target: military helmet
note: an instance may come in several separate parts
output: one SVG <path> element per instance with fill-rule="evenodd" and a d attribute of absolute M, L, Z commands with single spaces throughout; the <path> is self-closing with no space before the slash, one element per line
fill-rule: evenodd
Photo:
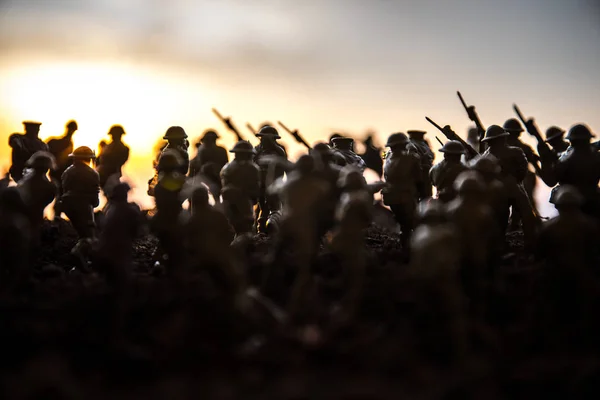
<path fill-rule="evenodd" d="M 205 130 L 202 136 L 202 140 L 209 139 L 213 139 L 215 140 L 221 137 L 217 134 L 217 132 L 211 129 L 206 129 L 208 130 Z"/>
<path fill-rule="evenodd" d="M 334 133 L 330 135 L 329 140 L 330 145 L 333 145 L 333 140 L 340 137 L 342 137 L 344 136 L 338 133 Z"/>
<path fill-rule="evenodd" d="M 163 151 L 160 156 L 157 166 L 157 170 L 169 170 L 178 168 L 183 165 L 184 162 L 183 159 L 177 150 L 168 148 Z"/>
<path fill-rule="evenodd" d="M 479 156 L 472 160 L 470 164 L 471 168 L 475 171 L 479 172 L 483 174 L 491 174 L 498 175 L 501 171 L 501 167 L 496 157 L 492 155 L 485 156 Z"/>
<path fill-rule="evenodd" d="M 163 138 L 164 139 L 184 139 L 188 137 L 186 133 L 182 127 L 178 126 L 172 126 L 167 129 L 167 130 Z"/>
<path fill-rule="evenodd" d="M 561 185 L 557 190 L 556 197 L 554 203 L 557 207 L 568 206 L 572 206 L 581 207 L 584 201 L 583 197 L 579 191 L 575 187 L 568 185 Z"/>
<path fill-rule="evenodd" d="M 81 146 L 77 148 L 68 156 L 70 157 L 78 159 L 94 159 L 95 157 L 95 153 L 89 147 L 85 146 Z"/>
<path fill-rule="evenodd" d="M 320 143 L 315 144 L 312 149 L 312 152 L 322 155 L 332 155 L 333 151 L 329 145 L 325 143 L 320 142 Z"/>
<path fill-rule="evenodd" d="M 53 170 L 56 169 L 55 159 L 53 155 L 46 151 L 38 151 L 32 155 L 26 162 L 26 166 L 35 169 L 49 169 Z"/>
<path fill-rule="evenodd" d="M 485 186 L 484 182 L 480 176 L 476 171 L 465 171 L 459 174 L 454 183 L 454 189 L 460 194 L 479 194 L 485 192 Z"/>
<path fill-rule="evenodd" d="M 570 128 L 567 134 L 566 139 L 570 140 L 587 139 L 594 137 L 590 130 L 586 125 L 582 124 L 577 124 Z"/>
<path fill-rule="evenodd" d="M 295 168 L 297 170 L 303 174 L 307 174 L 313 171 L 314 167 L 314 158 L 308 155 L 303 155 L 296 161 Z"/>
<path fill-rule="evenodd" d="M 497 125 L 492 125 L 487 128 L 487 129 L 485 133 L 485 137 L 482 140 L 483 142 L 492 140 L 503 137 L 509 136 L 509 134 L 504 128 Z"/>
<path fill-rule="evenodd" d="M 255 151 L 251 143 L 247 141 L 241 140 L 243 141 L 238 141 L 234 146 L 229 152 L 234 153 L 255 153 Z"/>
<path fill-rule="evenodd" d="M 344 137 L 340 136 L 333 139 L 332 138 L 332 142 L 335 147 L 339 147 L 341 144 L 342 146 L 345 145 L 352 146 L 354 143 L 354 139 L 350 137 Z"/>
<path fill-rule="evenodd" d="M 277 130 L 273 127 L 268 125 L 266 125 L 262 127 L 256 135 L 258 137 L 265 137 L 269 136 L 275 139 L 279 139 L 280 137 Z"/>
<path fill-rule="evenodd" d="M 342 170 L 338 182 L 338 187 L 346 191 L 359 190 L 366 186 L 366 181 L 362 173 L 356 168 L 352 166 L 345 166 Z"/>
<path fill-rule="evenodd" d="M 524 130 L 521 124 L 518 120 L 514 118 L 509 118 L 511 119 L 506 120 L 504 124 L 503 125 L 504 130 L 510 133 L 520 133 L 524 131 Z"/>
<path fill-rule="evenodd" d="M 75 120 L 71 120 L 66 124 L 66 128 L 72 130 L 76 130 L 78 129 L 78 125 L 76 121 Z"/>
<path fill-rule="evenodd" d="M 442 148 L 439 149 L 440 152 L 451 154 L 464 154 L 465 152 L 464 146 L 458 141 L 452 140 L 450 140 L 444 144 Z"/>
<path fill-rule="evenodd" d="M 41 126 L 41 122 L 31 121 L 23 121 L 22 123 L 26 129 L 31 127 L 35 127 L 39 128 Z"/>
<path fill-rule="evenodd" d="M 409 142 L 409 140 L 407 136 L 403 133 L 392 133 L 388 138 L 388 139 L 386 143 L 386 147 L 392 147 L 398 145 L 403 145 Z"/>
<path fill-rule="evenodd" d="M 125 134 L 125 132 L 124 128 L 120 125 L 113 125 L 109 130 L 108 135 L 113 136 L 121 136 Z"/>
<path fill-rule="evenodd" d="M 128 193 L 131 189 L 130 185 L 126 182 L 118 182 L 117 184 L 113 186 L 109 192 L 109 198 L 114 199 L 121 199 L 126 200 L 127 198 Z"/>
<path fill-rule="evenodd" d="M 421 137 L 425 135 L 426 133 L 426 131 L 418 130 L 410 130 L 406 133 L 410 136 L 421 136 Z"/>
<path fill-rule="evenodd" d="M 552 126 L 546 130 L 546 142 L 552 141 L 556 139 L 563 138 L 566 131 L 556 126 Z"/>

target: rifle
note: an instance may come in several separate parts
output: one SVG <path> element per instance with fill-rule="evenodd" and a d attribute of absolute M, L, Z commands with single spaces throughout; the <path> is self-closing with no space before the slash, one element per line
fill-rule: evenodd
<path fill-rule="evenodd" d="M 477 156 L 480 154 L 475 149 L 454 132 L 448 124 L 443 128 L 428 117 L 425 117 L 427 121 L 433 125 L 445 135 L 448 140 L 454 140 L 460 142 L 468 153 L 472 156 Z"/>
<path fill-rule="evenodd" d="M 530 121 L 525 120 L 525 119 L 519 108 L 516 104 L 513 104 L 513 108 L 516 113 L 518 117 L 522 122 L 526 128 L 527 132 L 531 135 L 537 139 L 538 143 L 540 143 L 544 142 L 544 140 L 539 132 L 532 118 Z"/>
<path fill-rule="evenodd" d="M 278 124 L 285 130 L 294 137 L 297 142 L 303 145 L 309 150 L 311 150 L 311 146 L 302 138 L 297 130 L 292 131 L 285 125 L 280 121 L 278 121 Z"/>
<path fill-rule="evenodd" d="M 241 136 L 241 135 L 237 129 L 232 123 L 229 117 L 225 118 L 214 108 L 212 108 L 212 111 L 223 124 L 231 131 L 237 136 L 238 141 L 241 141 L 245 139 Z"/>
<path fill-rule="evenodd" d="M 436 140 L 440 143 L 440 145 L 444 146 L 444 143 L 436 136 L 435 135 Z"/>
<path fill-rule="evenodd" d="M 254 129 L 250 123 L 246 123 L 246 127 L 251 131 L 254 136 L 256 136 L 258 132 Z"/>
<path fill-rule="evenodd" d="M 470 120 L 475 123 L 478 130 L 479 139 L 480 144 L 485 135 L 485 129 L 478 115 L 475 110 L 475 106 L 467 106 L 467 105 L 459 90 L 457 94 Z"/>

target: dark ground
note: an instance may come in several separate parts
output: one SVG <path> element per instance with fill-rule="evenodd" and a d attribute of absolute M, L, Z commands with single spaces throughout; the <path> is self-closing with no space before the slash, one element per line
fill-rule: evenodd
<path fill-rule="evenodd" d="M 405 275 L 398 237 L 373 228 L 368 233 L 369 267 L 359 317 L 350 324 L 337 326 L 331 311 L 341 292 L 340 268 L 330 254 L 321 254 L 315 272 L 313 303 L 307 304 L 301 327 L 280 328 L 261 312 L 242 314 L 231 309 L 207 276 L 200 275 L 175 288 L 152 265 L 151 257 L 156 241 L 147 237 L 136 242 L 134 278 L 125 303 L 116 303 L 103 279 L 94 273 L 67 272 L 77 263 L 69 253 L 77 238 L 68 222 L 57 225 L 47 223 L 44 229 L 44 248 L 33 280 L 16 294 L 3 293 L 0 298 L 0 399 L 86 399 L 107 398 L 182 399 L 186 398 L 245 399 L 259 398 L 280 399 L 517 398 L 549 396 L 556 398 L 595 397 L 600 379 L 600 362 L 597 356 L 597 329 L 593 323 L 580 330 L 578 323 L 541 312 L 546 299 L 540 295 L 544 268 L 524 255 L 520 233 L 507 236 L 510 256 L 504 258 L 483 304 L 486 311 L 472 312 L 465 335 L 469 347 L 462 357 L 452 350 L 457 347 L 449 332 L 451 323 L 434 297 L 424 297 Z M 257 280 L 268 243 L 265 237 L 257 237 L 248 247 L 250 282 Z M 278 302 L 284 293 L 274 291 L 270 294 Z M 125 312 L 119 304 L 128 304 Z"/>

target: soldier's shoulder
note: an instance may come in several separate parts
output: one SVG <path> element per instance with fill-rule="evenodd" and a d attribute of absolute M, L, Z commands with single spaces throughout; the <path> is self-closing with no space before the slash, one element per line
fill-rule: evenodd
<path fill-rule="evenodd" d="M 18 140 L 25 136 L 24 135 L 20 133 L 13 133 L 8 137 L 9 144 L 13 143 L 16 140 Z"/>
<path fill-rule="evenodd" d="M 521 147 L 513 146 L 507 146 L 505 151 L 509 154 L 517 156 L 521 156 L 521 155 L 525 156 L 525 152 L 524 151 Z"/>

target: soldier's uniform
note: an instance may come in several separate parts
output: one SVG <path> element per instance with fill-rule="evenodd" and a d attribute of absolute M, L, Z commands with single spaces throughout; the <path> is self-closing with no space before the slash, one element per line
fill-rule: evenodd
<path fill-rule="evenodd" d="M 317 174 L 327 182 L 329 187 L 328 192 L 329 194 L 326 202 L 321 209 L 323 214 L 319 217 L 320 231 L 320 236 L 323 235 L 333 227 L 334 221 L 334 214 L 341 192 L 338 187 L 338 182 L 342 168 L 335 164 L 333 158 L 335 154 L 327 144 L 323 143 L 318 143 L 314 145 L 311 154 L 315 159 L 315 174 Z"/>
<path fill-rule="evenodd" d="M 154 190 L 158 180 L 158 165 L 163 154 L 166 150 L 175 151 L 181 160 L 181 162 L 177 170 L 181 174 L 185 176 L 188 172 L 189 166 L 189 157 L 187 145 L 187 135 L 183 128 L 176 126 L 170 126 L 163 137 L 163 139 L 167 140 L 167 144 L 161 147 L 160 153 L 157 159 L 154 163 L 155 165 L 155 176 L 148 181 L 148 195 L 155 197 Z"/>
<path fill-rule="evenodd" d="M 98 158 L 97 171 L 99 174 L 101 187 L 104 188 L 110 176 L 112 176 L 119 180 L 122 175 L 122 167 L 128 161 L 130 148 L 122 142 L 121 137 L 126 133 L 121 125 L 115 125 L 110 128 L 108 135 L 112 136 L 112 141 L 104 147 Z"/>
<path fill-rule="evenodd" d="M 220 137 L 214 130 L 207 130 L 204 134 L 201 140 L 201 144 L 197 148 L 196 156 L 190 162 L 190 167 L 189 176 L 194 177 L 199 176 L 205 179 L 212 195 L 216 202 L 220 202 L 221 183 L 220 182 L 220 172 L 229 160 L 227 150 L 220 146 L 216 145 L 216 140 Z"/>
<path fill-rule="evenodd" d="M 428 142 L 424 139 L 425 131 L 412 130 L 407 131 L 410 141 L 409 151 L 415 151 L 419 157 L 421 164 L 422 181 L 421 190 L 419 194 L 419 200 L 421 200 L 432 197 L 432 184 L 431 184 L 429 172 L 433 165 L 434 158 L 434 154 Z"/>
<path fill-rule="evenodd" d="M 414 227 L 416 206 L 423 175 L 421 171 L 421 164 L 418 155 L 406 151 L 406 147 L 409 143 L 408 137 L 401 133 L 396 133 L 389 136 L 386 146 L 391 149 L 386 158 L 384 166 L 384 177 L 389 186 L 382 190 L 384 204 L 388 205 L 391 209 L 397 222 L 400 224 L 402 231 L 401 241 L 404 249 L 408 250 L 408 246 L 411 234 Z"/>
<path fill-rule="evenodd" d="M 95 156 L 92 150 L 87 147 L 83 146 L 76 148 L 70 156 L 73 162 L 71 166 L 64 172 L 61 178 L 63 189 L 63 193 L 61 197 L 61 208 L 71 222 L 78 234 L 80 239 L 90 239 L 95 237 L 95 226 L 93 209 L 99 205 L 99 177 L 96 171 L 88 165 Z"/>
<path fill-rule="evenodd" d="M 501 169 L 500 178 L 504 185 L 506 190 L 510 205 L 514 210 L 517 209 L 522 218 L 523 230 L 526 246 L 532 246 L 535 236 L 537 221 L 530 199 L 523 186 L 523 182 L 528 170 L 528 162 L 524 152 L 519 148 L 506 145 L 506 137 L 510 135 L 501 127 L 496 125 L 492 125 L 486 130 L 486 134 L 483 140 L 489 146 L 482 156 L 492 155 L 497 159 Z"/>
<path fill-rule="evenodd" d="M 383 160 L 381 156 L 381 149 L 375 147 L 373 143 L 373 138 L 371 134 L 364 140 L 365 150 L 361 157 L 365 163 L 366 167 L 372 170 L 377 173 L 380 178 L 383 174 Z"/>
<path fill-rule="evenodd" d="M 48 151 L 48 147 L 38 136 L 41 123 L 38 122 L 24 121 L 25 134 L 20 134 L 16 133 L 9 136 L 9 145 L 12 149 L 12 163 L 10 169 L 10 174 L 14 181 L 17 182 L 23 177 L 23 171 L 25 167 L 25 163 L 29 160 L 32 155 L 38 151 Z"/>
<path fill-rule="evenodd" d="M 366 168 L 365 162 L 360 156 L 355 153 L 353 149 L 354 139 L 346 137 L 338 136 L 331 140 L 333 144 L 333 149 L 341 159 L 343 159 L 343 165 L 349 165 L 353 166 L 363 173 Z M 342 164 L 342 163 L 338 163 L 338 165 Z"/>
<path fill-rule="evenodd" d="M 556 159 L 560 158 L 564 152 L 566 152 L 569 147 L 569 143 L 564 140 L 564 136 L 566 131 L 556 126 L 552 126 L 546 130 L 546 138 L 545 142 L 549 144 L 552 148 L 552 151 L 556 157 Z M 542 154 L 540 151 L 540 157 Z"/>
<path fill-rule="evenodd" d="M 58 188 L 58 192 L 59 196 L 62 195 L 62 185 L 61 178 L 63 173 L 71 164 L 71 159 L 69 156 L 73 151 L 73 135 L 78 129 L 77 122 L 72 120 L 67 123 L 64 136 L 57 138 L 51 138 L 47 143 L 49 151 L 53 156 L 56 163 L 56 167 L 54 170 L 50 170 L 50 176 L 52 180 Z M 56 207 L 60 205 L 59 200 L 55 204 L 55 218 L 60 218 L 61 210 Z"/>
<path fill-rule="evenodd" d="M 264 232 L 267 220 L 270 212 L 269 207 L 269 203 L 266 194 L 266 189 L 270 182 L 266 182 L 268 178 L 274 181 L 283 176 L 285 172 L 282 167 L 276 166 L 273 171 L 274 173 L 272 177 L 267 177 L 269 169 L 268 166 L 259 162 L 260 158 L 267 155 L 280 157 L 287 160 L 287 155 L 285 151 L 276 141 L 280 136 L 275 128 L 267 125 L 262 127 L 256 136 L 260 138 L 261 142 L 255 148 L 254 162 L 260 166 L 260 194 L 258 202 L 258 209 L 256 227 L 258 232 Z"/>
<path fill-rule="evenodd" d="M 559 185 L 570 185 L 575 187 L 584 198 L 583 211 L 587 214 L 600 219 L 600 195 L 598 189 L 598 184 L 600 180 L 600 153 L 593 151 L 589 144 L 590 140 L 593 136 L 588 127 L 580 124 L 572 127 L 569 131 L 567 138 L 571 143 L 571 150 L 562 155 L 555 167 L 555 178 Z"/>
<path fill-rule="evenodd" d="M 18 188 L 24 203 L 29 211 L 29 216 L 34 243 L 34 245 L 38 245 L 39 241 L 45 208 L 53 201 L 57 193 L 57 187 L 55 183 L 50 181 L 46 176 L 49 170 L 53 170 L 56 168 L 53 157 L 50 153 L 41 151 L 36 153 L 27 161 L 26 166 L 33 170 L 19 182 Z"/>
<path fill-rule="evenodd" d="M 437 190 L 437 196 L 440 201 L 446 203 L 454 199 L 456 194 L 453 186 L 456 178 L 459 174 L 468 169 L 461 161 L 461 157 L 465 152 L 464 148 L 460 142 L 456 141 L 448 141 L 439 151 L 444 153 L 444 160 L 432 167 L 429 172 L 430 180 Z"/>
<path fill-rule="evenodd" d="M 252 161 L 255 151 L 251 144 L 246 141 L 240 141 L 229 151 L 235 154 L 235 159 L 225 165 L 221 171 L 221 179 L 223 200 L 225 213 L 237 236 L 238 235 L 252 231 L 253 217 L 253 206 L 256 204 L 260 194 L 260 176 L 261 172 L 257 164 Z"/>
<path fill-rule="evenodd" d="M 501 169 L 496 158 L 491 155 L 486 156 L 479 156 L 469 162 L 472 170 L 477 171 L 482 178 L 486 186 L 486 194 L 487 204 L 492 208 L 497 224 L 497 229 L 501 232 L 505 232 L 509 214 L 510 203 L 504 185 L 499 179 Z"/>

